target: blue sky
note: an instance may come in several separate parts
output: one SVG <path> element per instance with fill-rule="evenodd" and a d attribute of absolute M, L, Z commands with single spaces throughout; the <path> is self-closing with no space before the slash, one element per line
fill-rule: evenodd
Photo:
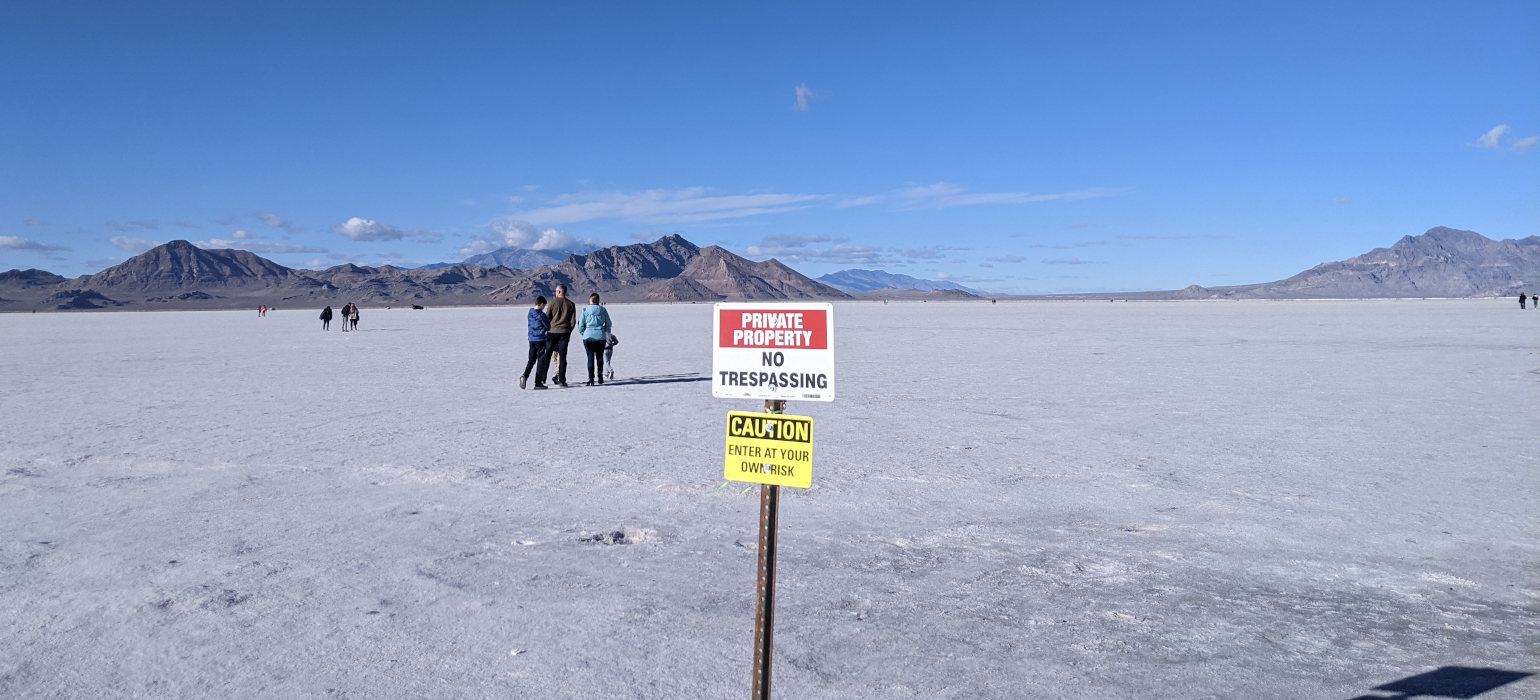
<path fill-rule="evenodd" d="M 673 232 L 756 259 L 775 257 L 812 276 L 855 266 L 954 281 L 990 291 L 1028 293 L 1165 289 L 1272 281 L 1445 225 L 1504 239 L 1540 234 L 1540 2 L 643 3 L 103 2 L 9 0 L 0 4 L 0 269 L 37 267 L 68 276 L 92 273 L 169 239 L 248 249 L 290 267 L 454 261 L 507 244 L 547 249 L 581 243 L 630 244 Z"/>

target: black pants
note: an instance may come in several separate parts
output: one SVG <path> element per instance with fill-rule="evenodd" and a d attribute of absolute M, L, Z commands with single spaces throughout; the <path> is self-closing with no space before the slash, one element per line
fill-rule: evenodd
<path fill-rule="evenodd" d="M 568 346 L 570 341 L 571 333 L 553 333 L 548 333 L 549 348 L 547 352 L 554 352 L 559 353 L 559 359 L 553 375 L 554 382 L 558 384 L 566 384 L 567 380 L 568 356 Z"/>
<path fill-rule="evenodd" d="M 583 343 L 587 358 L 588 381 L 593 382 L 597 376 L 602 381 L 604 366 L 604 357 L 605 343 L 604 339 L 596 340 L 583 339 Z"/>
<path fill-rule="evenodd" d="M 528 360 L 521 377 L 528 378 L 533 367 L 536 371 L 535 380 L 536 385 L 542 385 L 546 383 L 549 361 L 549 339 L 539 341 L 529 341 L 529 353 Z"/>

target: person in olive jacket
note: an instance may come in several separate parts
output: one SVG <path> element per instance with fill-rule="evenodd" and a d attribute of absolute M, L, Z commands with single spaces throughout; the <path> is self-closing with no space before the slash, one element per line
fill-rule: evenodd
<path fill-rule="evenodd" d="M 546 310 L 550 325 L 548 334 L 549 352 L 556 355 L 556 366 L 551 384 L 567 387 L 568 354 L 567 350 L 576 319 L 576 308 L 574 303 L 566 298 L 567 286 L 563 284 L 558 284 L 555 291 L 555 298 L 551 300 Z"/>
<path fill-rule="evenodd" d="M 596 377 L 598 385 L 604 383 L 604 354 L 607 337 L 612 326 L 607 310 L 600 304 L 600 296 L 595 293 L 590 295 L 589 304 L 580 314 L 577 327 L 582 336 L 587 358 L 588 386 L 594 386 Z"/>

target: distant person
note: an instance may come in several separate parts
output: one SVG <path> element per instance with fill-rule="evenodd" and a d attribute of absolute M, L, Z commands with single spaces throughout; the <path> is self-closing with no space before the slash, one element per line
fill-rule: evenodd
<path fill-rule="evenodd" d="M 555 298 L 551 300 L 546 310 L 550 323 L 549 334 L 549 352 L 554 355 L 555 370 L 552 379 L 552 384 L 564 387 L 568 386 L 567 379 L 568 359 L 568 349 L 577 314 L 575 303 L 566 298 L 567 288 L 566 284 L 558 284 L 555 290 Z"/>
<path fill-rule="evenodd" d="M 359 307 L 355 304 L 350 304 L 350 311 L 348 317 L 352 330 L 356 331 L 357 330 L 360 317 Z"/>
<path fill-rule="evenodd" d="M 259 312 L 259 317 L 265 316 L 267 309 L 266 305 L 260 305 L 258 310 Z"/>
<path fill-rule="evenodd" d="M 615 346 L 618 345 L 618 337 L 612 332 L 606 334 L 604 357 L 605 379 L 614 380 L 615 371 L 612 359 Z"/>
<path fill-rule="evenodd" d="M 1525 308 L 1527 295 L 1523 292 L 1521 292 L 1518 298 L 1519 305 L 1522 311 Z M 1537 306 L 1540 306 L 1540 303 L 1537 303 Z"/>
<path fill-rule="evenodd" d="M 588 379 L 586 385 L 592 386 L 604 383 L 604 354 L 606 346 L 606 340 L 612 326 L 607 310 L 600 304 L 600 296 L 596 293 L 589 296 L 589 305 L 585 307 L 579 317 L 577 328 L 582 337 L 586 354 Z"/>
<path fill-rule="evenodd" d="M 529 311 L 527 316 L 528 328 L 528 360 L 519 380 L 519 389 L 525 389 L 531 370 L 535 370 L 535 389 L 545 389 L 550 356 L 549 349 L 549 319 L 545 312 L 547 301 L 543 295 L 536 297 L 533 307 Z"/>
<path fill-rule="evenodd" d="M 343 332 L 349 332 L 349 317 L 352 308 L 352 304 L 350 301 L 341 308 L 339 318 Z"/>
<path fill-rule="evenodd" d="M 320 313 L 320 319 L 323 324 L 323 331 L 329 330 L 329 325 L 333 317 L 333 309 L 328 305 Z"/>

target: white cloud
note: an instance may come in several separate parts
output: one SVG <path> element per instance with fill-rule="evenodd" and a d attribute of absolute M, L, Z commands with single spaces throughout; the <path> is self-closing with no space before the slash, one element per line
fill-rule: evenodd
<path fill-rule="evenodd" d="M 526 221 L 514 219 L 501 219 L 490 224 L 491 235 L 475 239 L 461 247 L 458 254 L 468 256 L 491 252 L 506 247 L 542 251 L 566 251 L 598 247 L 600 243 L 587 239 L 580 238 L 554 228 L 540 228 Z"/>
<path fill-rule="evenodd" d="M 527 222 L 515 220 L 500 220 L 492 225 L 493 231 L 502 237 L 506 246 L 522 248 L 530 250 L 563 250 L 582 243 L 579 239 L 569 234 L 554 228 L 540 229 Z"/>
<path fill-rule="evenodd" d="M 797 111 L 807 112 L 809 109 L 809 100 L 817 97 L 817 93 L 803 84 L 798 84 L 795 89 L 796 100 L 793 109 Z"/>
<path fill-rule="evenodd" d="M 68 247 L 47 244 L 21 237 L 0 235 L 0 249 L 39 252 L 48 252 L 68 250 Z"/>
<path fill-rule="evenodd" d="M 689 223 L 784 213 L 804 208 L 811 202 L 824 198 L 820 195 L 773 193 L 738 195 L 709 195 L 706 188 L 695 187 L 677 190 L 658 189 L 632 193 L 608 193 L 564 195 L 551 200 L 547 206 L 514 214 L 514 218 L 539 226 L 572 223 L 601 219 L 615 219 L 654 224 Z"/>
<path fill-rule="evenodd" d="M 994 262 L 998 262 L 1012 264 L 1026 261 L 1026 257 L 1015 255 L 1006 255 L 1008 256 L 994 257 L 987 258 L 987 260 Z"/>
<path fill-rule="evenodd" d="M 1516 141 L 1510 149 L 1521 152 L 1526 151 L 1540 143 L 1540 136 L 1530 136 Z"/>
<path fill-rule="evenodd" d="M 1493 128 L 1480 137 L 1473 145 L 1482 148 L 1498 148 L 1501 144 L 1502 140 L 1510 133 L 1510 127 L 1504 123 Z"/>
<path fill-rule="evenodd" d="M 161 244 L 160 242 L 141 238 L 133 238 L 117 236 L 108 239 L 108 242 L 113 246 L 132 254 L 138 254 L 149 250 Z"/>
<path fill-rule="evenodd" d="M 43 222 L 37 219 L 27 219 L 24 223 L 28 226 L 41 226 Z"/>
<path fill-rule="evenodd" d="M 254 238 L 254 236 L 245 230 L 236 230 L 230 235 L 232 239 L 242 240 Z"/>
<path fill-rule="evenodd" d="M 334 232 L 347 237 L 355 241 L 373 241 L 398 240 L 404 237 L 405 233 L 399 229 L 388 224 L 358 217 L 352 217 L 347 221 L 333 228 Z"/>

